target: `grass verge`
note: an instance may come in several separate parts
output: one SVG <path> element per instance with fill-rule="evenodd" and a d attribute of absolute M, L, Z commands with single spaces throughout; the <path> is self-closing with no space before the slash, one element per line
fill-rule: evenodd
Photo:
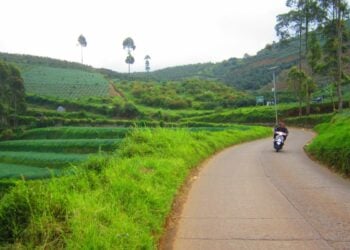
<path fill-rule="evenodd" d="M 230 129 L 222 131 L 200 131 L 192 132 L 186 129 L 149 129 L 135 130 L 123 141 L 116 154 L 108 158 L 97 157 L 91 159 L 76 171 L 76 174 L 48 180 L 18 182 L 14 188 L 0 199 L 0 247 L 44 248 L 93 249 L 155 249 L 158 241 L 163 232 L 164 224 L 171 209 L 173 200 L 189 172 L 212 154 L 230 145 L 271 135 L 271 129 L 262 127 L 247 127 L 247 129 Z"/>
<path fill-rule="evenodd" d="M 314 128 L 318 132 L 318 136 L 306 147 L 306 150 L 314 156 L 321 161 L 325 163 L 337 171 L 348 176 L 350 175 L 350 111 L 336 116 L 328 123 L 324 123 L 319 125 Z"/>

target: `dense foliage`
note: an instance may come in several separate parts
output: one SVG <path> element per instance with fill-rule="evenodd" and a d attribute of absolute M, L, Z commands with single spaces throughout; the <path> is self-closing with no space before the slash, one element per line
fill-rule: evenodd
<path fill-rule="evenodd" d="M 180 81 L 170 81 L 159 83 L 150 81 L 146 82 L 137 81 L 129 82 L 125 81 L 117 84 L 117 88 L 122 90 L 130 99 L 139 104 L 151 107 L 156 107 L 166 109 L 195 109 L 200 110 L 207 109 L 223 108 L 239 106 L 248 99 L 253 99 L 248 94 L 238 91 L 233 88 L 216 81 L 212 81 L 195 79 L 187 79 Z M 255 104 L 255 99 L 253 101 Z"/>
<path fill-rule="evenodd" d="M 23 80 L 19 71 L 15 66 L 0 61 L 0 129 L 5 128 L 9 126 L 11 121 L 16 126 L 17 119 L 17 115 L 23 113 L 26 107 Z"/>

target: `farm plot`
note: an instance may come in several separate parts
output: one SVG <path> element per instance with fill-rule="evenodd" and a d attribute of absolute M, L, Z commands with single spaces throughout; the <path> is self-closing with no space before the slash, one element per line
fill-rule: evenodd
<path fill-rule="evenodd" d="M 120 142 L 122 140 L 114 139 L 53 139 L 49 140 L 17 140 L 0 142 L 0 151 L 23 151 L 46 152 L 74 153 L 92 153 L 102 151 L 107 151 L 109 152 L 114 150 Z"/>
<path fill-rule="evenodd" d="M 104 127 L 50 127 L 44 128 L 33 129 L 25 132 L 19 139 L 97 139 L 95 138 L 104 139 L 111 139 L 122 138 L 132 129 L 128 128 Z"/>
<path fill-rule="evenodd" d="M 107 80 L 102 75 L 98 73 L 75 69 L 71 69 L 57 68 L 45 66 L 33 66 L 24 68 L 22 75 L 24 79 L 26 92 L 44 96 L 51 96 L 66 99 L 71 99 L 95 96 L 93 97 L 107 97 L 109 94 L 109 85 Z"/>
<path fill-rule="evenodd" d="M 31 138 L 29 139 L 20 139 L 0 142 L 0 179 L 7 178 L 17 178 L 21 177 L 30 178 L 44 178 L 61 174 L 72 166 L 76 166 L 85 161 L 91 156 L 104 152 L 108 153 L 116 150 L 122 139 L 128 131 L 124 128 L 101 128 L 79 127 L 75 128 L 67 127 L 60 128 L 50 128 L 30 130 L 23 134 L 22 138 Z"/>
<path fill-rule="evenodd" d="M 55 169 L 36 167 L 31 166 L 27 165 L 14 164 L 0 163 L 0 179 L 15 178 L 25 177 L 27 179 L 31 179 L 48 178 L 48 177 L 60 175 L 62 171 L 59 169 Z M 1 182 L 0 185 L 1 187 Z"/>

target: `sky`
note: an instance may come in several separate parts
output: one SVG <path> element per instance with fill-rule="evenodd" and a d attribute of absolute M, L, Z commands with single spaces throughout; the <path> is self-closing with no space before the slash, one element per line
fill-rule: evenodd
<path fill-rule="evenodd" d="M 275 33 L 276 16 L 288 11 L 284 0 L 123 0 L 0 0 L 1 11 L 0 18 L 0 52 L 36 55 L 76 62 L 81 62 L 80 48 L 77 41 L 80 34 L 85 35 L 87 42 L 87 47 L 83 49 L 84 64 L 111 69 L 120 72 L 127 72 L 128 68 L 125 59 L 127 54 L 122 45 L 124 39 L 130 37 L 135 41 L 136 49 L 132 53 L 135 59 L 131 71 L 144 71 L 145 67 L 144 57 L 150 54 L 150 61 L 151 71 L 167 67 L 197 63 L 218 62 L 234 57 L 242 58 L 245 53 L 253 56 L 267 44 L 278 40 Z"/>

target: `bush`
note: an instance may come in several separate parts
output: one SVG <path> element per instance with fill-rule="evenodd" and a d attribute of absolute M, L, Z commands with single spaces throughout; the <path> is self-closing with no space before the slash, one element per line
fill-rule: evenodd
<path fill-rule="evenodd" d="M 9 140 L 13 138 L 14 137 L 14 133 L 13 130 L 9 129 L 6 129 L 2 131 L 0 135 L 0 139 L 3 140 Z"/>

